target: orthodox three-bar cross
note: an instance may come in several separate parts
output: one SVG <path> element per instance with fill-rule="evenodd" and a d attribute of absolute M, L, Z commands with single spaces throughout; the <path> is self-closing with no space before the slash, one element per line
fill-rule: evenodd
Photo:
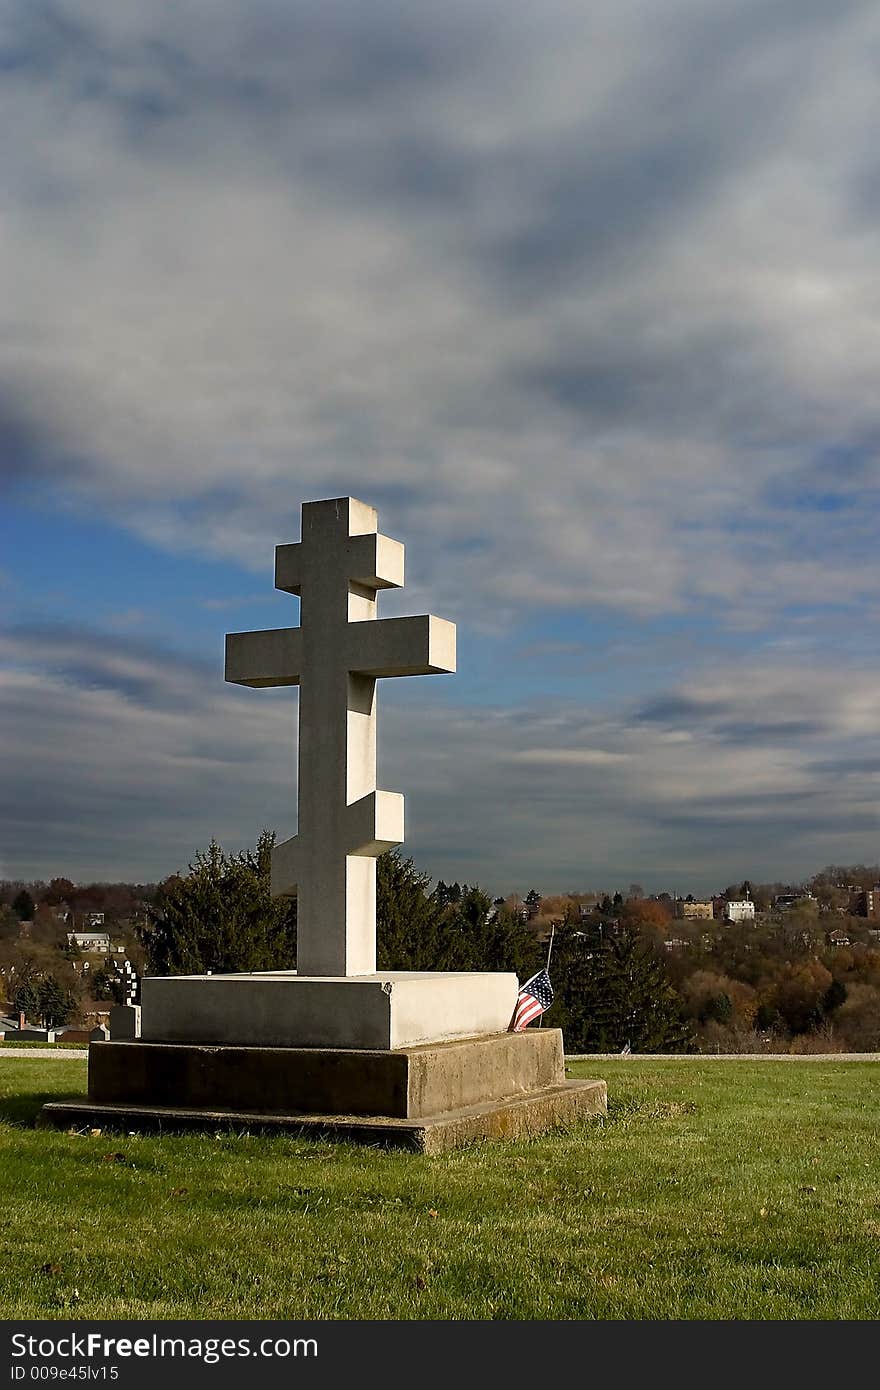
<path fill-rule="evenodd" d="M 275 587 L 301 597 L 300 627 L 226 635 L 226 680 L 254 687 L 299 685 L 298 834 L 273 849 L 271 883 L 273 895 L 297 893 L 297 971 L 299 975 L 344 976 L 374 973 L 376 966 L 376 856 L 403 840 L 403 796 L 376 789 L 376 678 L 455 671 L 455 625 L 432 616 L 376 619 L 378 589 L 403 586 L 404 545 L 377 533 L 376 511 L 351 497 L 303 504 L 301 542 L 276 547 Z"/>

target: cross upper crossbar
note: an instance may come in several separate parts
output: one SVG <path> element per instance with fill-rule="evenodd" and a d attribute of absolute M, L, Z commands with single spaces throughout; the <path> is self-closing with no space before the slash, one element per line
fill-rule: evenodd
<path fill-rule="evenodd" d="M 350 623 L 346 653 L 347 669 L 353 673 L 377 677 L 447 673 L 455 669 L 455 629 L 453 624 L 429 615 L 376 620 L 367 627 L 365 622 Z M 302 628 L 289 628 L 226 635 L 226 681 L 258 688 L 299 685 L 303 663 Z"/>

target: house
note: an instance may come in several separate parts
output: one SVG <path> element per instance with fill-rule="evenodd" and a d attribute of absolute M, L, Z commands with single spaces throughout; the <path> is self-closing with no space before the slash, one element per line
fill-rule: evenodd
<path fill-rule="evenodd" d="M 674 914 L 676 918 L 683 920 L 712 920 L 714 915 L 712 900 L 698 901 L 691 899 L 676 899 L 674 903 Z"/>
<path fill-rule="evenodd" d="M 725 920 L 731 923 L 738 923 L 755 920 L 755 903 L 750 899 L 725 901 L 724 912 Z"/>
<path fill-rule="evenodd" d="M 880 884 L 877 884 L 871 889 L 865 891 L 862 895 L 861 908 L 861 912 L 865 917 L 873 919 L 880 917 Z"/>
<path fill-rule="evenodd" d="M 773 900 L 774 910 L 781 912 L 788 911 L 795 907 L 805 905 L 817 905 L 817 901 L 812 893 L 792 893 L 777 895 Z"/>
<path fill-rule="evenodd" d="M 86 931 L 76 930 L 67 934 L 68 943 L 75 945 L 84 952 L 96 954 L 108 954 L 110 950 L 110 937 L 108 932 Z"/>

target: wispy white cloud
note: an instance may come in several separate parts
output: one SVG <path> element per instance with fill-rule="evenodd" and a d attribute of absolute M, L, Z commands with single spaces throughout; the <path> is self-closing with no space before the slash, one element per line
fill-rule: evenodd
<path fill-rule="evenodd" d="M 169 7 L 132 0 L 10 0 L 0 14 L 0 175 L 0 472 L 12 491 L 119 523 L 168 550 L 224 557 L 264 575 L 274 543 L 295 538 L 301 501 L 350 491 L 379 506 L 382 528 L 408 542 L 407 612 L 430 606 L 487 639 L 530 620 L 478 707 L 397 691 L 387 701 L 387 784 L 408 790 L 412 844 L 434 872 L 510 885 L 513 872 L 561 887 L 680 869 L 694 887 L 876 853 L 876 663 L 864 643 L 878 610 L 880 294 L 875 226 L 880 193 L 874 119 L 880 12 L 864 0 L 667 0 L 662 13 L 648 0 L 447 3 L 181 0 Z M 289 699 L 216 688 L 217 676 L 129 638 L 31 628 L 6 641 L 2 701 L 11 788 L 1 850 L 16 870 L 164 873 L 212 835 L 243 844 L 264 822 L 292 830 L 293 711 Z M 118 626 L 134 628 L 150 594 L 128 595 L 124 578 L 113 581 Z M 611 612 L 623 631 L 595 645 L 590 621 Z M 580 699 L 550 702 L 561 664 Z M 11 569 L 12 610 L 28 599 Z M 509 689 L 526 672 L 530 698 Z M 548 700 L 533 700 L 544 670 Z"/>
<path fill-rule="evenodd" d="M 605 749 L 557 747 L 545 748 L 538 747 L 520 750 L 512 754 L 512 761 L 547 767 L 609 766 L 624 760 L 630 755 L 626 753 L 609 751 Z"/>
<path fill-rule="evenodd" d="M 171 10 L 106 0 L 7 6 L 0 33 L 5 58 L 0 120 L 17 138 L 5 150 L 0 416 L 10 470 L 40 476 L 168 547 L 197 547 L 254 565 L 307 498 L 351 490 L 380 501 L 388 529 L 405 531 L 422 553 L 425 580 L 459 616 L 481 600 L 503 621 L 525 606 L 603 604 L 648 616 L 707 603 L 733 624 L 764 625 L 791 602 L 853 602 L 853 544 L 865 593 L 877 589 L 876 546 L 852 522 L 876 503 L 880 343 L 874 226 L 878 187 L 872 134 L 880 19 L 873 5 L 672 0 L 662 18 L 643 0 L 595 5 L 501 6 L 491 0 L 442 8 L 341 3 L 234 6 L 185 0 Z M 789 505 L 798 496 L 833 494 L 845 511 Z"/>
<path fill-rule="evenodd" d="M 258 706 L 218 680 L 216 671 L 108 634 L 40 629 L 4 634 L 0 640 L 0 744 L 7 788 L 0 811 L 0 855 L 9 873 L 32 875 L 68 873 L 75 878 L 89 876 L 151 879 L 182 868 L 212 836 L 237 847 L 253 842 L 260 828 L 294 802 L 296 723 L 291 705 L 271 698 Z"/>
<path fill-rule="evenodd" d="M 590 711 L 569 703 L 467 712 L 450 720 L 449 710 L 432 711 L 427 736 L 416 737 L 420 713 L 391 711 L 406 736 L 388 759 L 408 780 L 419 843 L 438 875 L 463 860 L 494 883 L 526 890 L 530 879 L 545 889 L 625 885 L 635 877 L 654 888 L 707 891 L 748 876 L 758 881 L 809 874 L 826 863 L 876 860 L 880 816 L 876 807 L 880 718 L 876 670 L 863 667 L 827 672 L 805 662 L 778 663 L 772 670 L 746 660 L 727 681 L 696 678 L 650 698 L 596 705 Z M 425 758 L 419 749 L 452 748 L 445 775 L 440 756 Z"/>
<path fill-rule="evenodd" d="M 407 851 L 436 876 L 472 879 L 499 891 L 625 885 L 636 876 L 648 886 L 705 891 L 738 879 L 809 873 L 829 861 L 875 860 L 879 823 L 876 794 L 880 727 L 876 671 L 856 668 L 831 673 L 793 662 L 769 670 L 747 664 L 732 682 L 691 681 L 650 698 L 585 708 L 568 703 L 517 702 L 478 710 L 440 702 L 429 684 L 416 681 L 382 693 L 380 784 L 407 795 Z M 224 686 L 214 670 L 128 639 L 40 629 L 5 634 L 0 645 L 0 752 L 15 798 L 5 798 L 0 827 L 3 860 L 24 875 L 160 877 L 183 866 L 213 835 L 233 848 L 253 843 L 264 825 L 285 837 L 295 830 L 295 700 L 291 692 L 250 691 Z"/>

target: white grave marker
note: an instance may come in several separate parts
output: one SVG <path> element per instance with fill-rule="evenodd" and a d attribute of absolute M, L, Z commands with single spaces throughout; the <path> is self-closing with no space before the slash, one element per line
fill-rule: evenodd
<path fill-rule="evenodd" d="M 300 686 L 298 835 L 274 848 L 272 864 L 272 893 L 298 896 L 298 974 L 302 976 L 346 976 L 372 974 L 376 967 L 376 856 L 403 840 L 403 796 L 376 788 L 376 678 L 455 671 L 455 625 L 432 616 L 376 619 L 378 589 L 403 586 L 404 545 L 377 533 L 377 511 L 350 497 L 304 504 L 301 542 L 276 547 L 275 587 L 301 596 L 301 625 L 297 628 L 230 634 L 226 638 L 226 680 L 254 687 Z"/>

